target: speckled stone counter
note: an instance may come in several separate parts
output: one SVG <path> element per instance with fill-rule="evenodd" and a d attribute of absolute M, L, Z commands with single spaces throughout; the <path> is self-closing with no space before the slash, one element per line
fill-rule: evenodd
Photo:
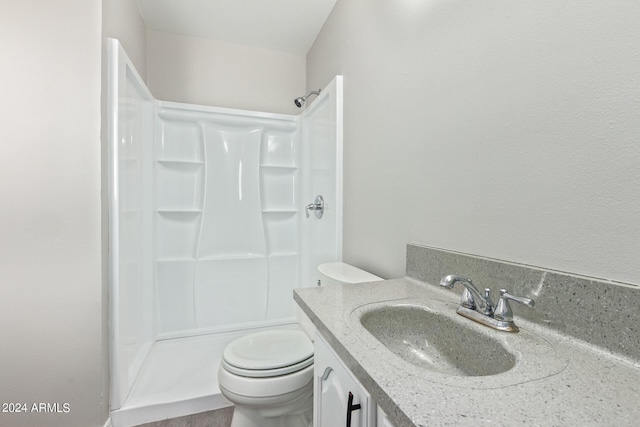
<path fill-rule="evenodd" d="M 474 426 L 481 425 L 504 426 L 593 426 L 597 425 L 628 426 L 637 425 L 640 417 L 640 367 L 634 360 L 613 356 L 611 352 L 515 316 L 522 334 L 545 342 L 550 351 L 535 351 L 535 357 L 517 353 L 516 367 L 501 374 L 483 377 L 463 377 L 449 376 L 410 366 L 361 328 L 357 313 L 366 305 L 388 301 L 433 304 L 454 317 L 459 298 L 455 293 L 411 278 L 370 283 L 297 289 L 293 297 L 322 335 L 397 427 L 410 426 Z M 485 328 L 480 333 L 494 334 L 498 340 L 504 339 L 505 332 L 494 331 L 457 316 L 474 328 Z M 528 363 L 526 376 L 518 368 L 524 362 Z"/>

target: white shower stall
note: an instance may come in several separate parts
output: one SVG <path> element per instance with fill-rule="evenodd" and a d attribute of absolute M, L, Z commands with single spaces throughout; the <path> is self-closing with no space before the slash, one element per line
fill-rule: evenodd
<path fill-rule="evenodd" d="M 151 95 L 117 40 L 109 40 L 109 133 L 111 412 L 114 427 L 127 426 L 229 406 L 217 387 L 217 369 L 223 347 L 237 336 L 268 327 L 292 327 L 296 322 L 292 292 L 295 287 L 314 286 L 317 281 L 317 264 L 341 260 L 342 221 L 342 79 L 338 75 L 301 115 L 285 115 L 158 101 Z M 304 210 L 320 194 L 326 203 L 321 220 Z"/>

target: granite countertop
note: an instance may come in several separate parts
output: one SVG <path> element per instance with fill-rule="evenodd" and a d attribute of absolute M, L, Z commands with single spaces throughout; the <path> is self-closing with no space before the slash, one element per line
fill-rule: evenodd
<path fill-rule="evenodd" d="M 515 334 L 495 331 L 458 316 L 482 333 L 493 334 L 500 341 L 541 343 L 537 351 L 531 346 L 532 353 L 516 354 L 518 361 L 513 369 L 494 376 L 478 377 L 449 376 L 414 367 L 391 352 L 363 329 L 356 316 L 364 306 L 385 301 L 433 303 L 454 318 L 459 297 L 452 292 L 409 278 L 359 284 L 326 286 L 295 289 L 294 299 L 360 382 L 397 427 L 454 425 L 459 426 L 495 425 L 500 426 L 525 425 L 529 426 L 606 425 L 622 426 L 637 425 L 640 414 L 638 402 L 640 387 L 640 363 L 610 354 L 604 350 L 538 325 L 516 318 L 521 333 Z"/>

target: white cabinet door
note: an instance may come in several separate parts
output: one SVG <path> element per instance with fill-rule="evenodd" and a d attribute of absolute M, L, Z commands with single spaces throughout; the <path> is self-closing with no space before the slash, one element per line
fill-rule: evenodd
<path fill-rule="evenodd" d="M 314 408 L 314 427 L 375 427 L 375 411 L 376 405 L 371 404 L 370 396 L 348 370 L 333 351 L 320 336 L 316 333 L 314 364 L 315 403 Z"/>

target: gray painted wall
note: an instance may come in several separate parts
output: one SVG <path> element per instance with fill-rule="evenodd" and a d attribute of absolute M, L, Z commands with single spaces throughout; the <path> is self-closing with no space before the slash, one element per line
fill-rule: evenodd
<path fill-rule="evenodd" d="M 625 282 L 640 283 L 640 117 L 640 3 L 630 0 L 611 2 L 577 0 L 565 1 L 452 0 L 442 1 L 339 0 L 307 58 L 307 89 L 321 87 L 337 73 L 345 77 L 345 144 L 344 259 L 387 278 L 404 276 L 405 245 L 410 242 Z"/>
<path fill-rule="evenodd" d="M 0 425 L 15 427 L 63 426 L 82 427 L 103 425 L 107 414 L 107 399 L 104 395 L 106 353 L 104 332 L 101 263 L 101 180 L 100 107 L 102 2 L 98 0 L 60 0 L 53 2 L 26 0 L 18 2 L 3 2 L 0 15 L 0 80 L 3 86 L 0 101 L 0 279 L 0 404 L 21 403 L 27 411 L 18 413 L 7 406 L 8 412 L 0 412 Z"/>
<path fill-rule="evenodd" d="M 147 28 L 140 14 L 136 0 L 102 0 L 103 8 L 103 34 L 107 37 L 118 39 L 143 80 L 147 81 Z"/>
<path fill-rule="evenodd" d="M 147 81 L 149 89 L 157 99 L 162 100 L 286 114 L 298 114 L 299 110 L 292 101 L 297 97 L 305 94 L 305 57 L 222 41 L 211 40 L 151 30 L 147 30 Z"/>

